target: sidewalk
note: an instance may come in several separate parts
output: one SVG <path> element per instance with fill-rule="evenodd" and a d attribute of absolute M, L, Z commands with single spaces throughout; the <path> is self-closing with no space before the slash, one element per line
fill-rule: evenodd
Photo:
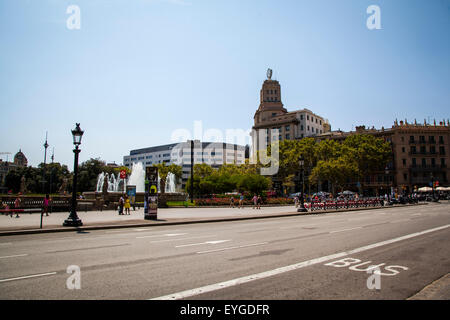
<path fill-rule="evenodd" d="M 20 214 L 18 219 L 14 213 L 12 217 L 4 215 L 0 215 L 0 236 L 52 232 L 58 232 L 84 230 L 107 229 L 133 227 L 140 227 L 166 225 L 229 221 L 251 219 L 255 219 L 302 215 L 309 214 L 321 214 L 329 212 L 340 212 L 360 210 L 372 210 L 384 208 L 394 208 L 392 207 L 377 207 L 336 210 L 321 210 L 304 213 L 298 213 L 296 208 L 293 206 L 267 207 L 263 207 L 259 210 L 251 207 L 245 207 L 241 209 L 225 207 L 216 208 L 212 207 L 202 208 L 158 208 L 158 220 L 144 220 L 144 209 L 131 210 L 129 215 L 118 215 L 117 211 L 82 211 L 76 212 L 83 223 L 83 226 L 79 228 L 69 227 L 63 227 L 63 223 L 69 216 L 69 212 L 56 212 L 43 217 L 42 222 L 43 227 L 40 230 L 40 225 L 41 213 L 27 214 L 29 213 Z"/>

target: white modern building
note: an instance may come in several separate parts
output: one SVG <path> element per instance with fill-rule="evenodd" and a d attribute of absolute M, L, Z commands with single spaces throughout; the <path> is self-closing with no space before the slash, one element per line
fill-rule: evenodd
<path fill-rule="evenodd" d="M 131 169 L 133 163 L 142 163 L 144 167 L 147 167 L 162 163 L 169 165 L 173 163 L 182 166 L 182 181 L 181 186 L 184 190 L 187 179 L 190 177 L 191 167 L 191 141 L 186 142 L 157 146 L 134 150 L 130 150 L 130 155 L 124 156 L 124 165 Z M 249 147 L 235 144 L 204 142 L 198 140 L 194 140 L 194 164 L 205 163 L 215 168 L 219 168 L 222 164 L 244 164 L 249 152 Z"/>

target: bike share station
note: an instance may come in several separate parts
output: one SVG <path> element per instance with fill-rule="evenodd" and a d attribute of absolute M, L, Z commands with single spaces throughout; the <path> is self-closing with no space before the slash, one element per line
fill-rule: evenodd
<path fill-rule="evenodd" d="M 144 220 L 157 220 L 158 196 L 158 168 L 152 167 L 147 167 L 146 170 L 145 185 L 144 208 Z"/>

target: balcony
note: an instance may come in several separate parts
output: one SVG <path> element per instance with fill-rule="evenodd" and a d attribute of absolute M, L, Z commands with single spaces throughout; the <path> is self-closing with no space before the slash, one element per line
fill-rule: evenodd
<path fill-rule="evenodd" d="M 441 169 L 443 167 L 440 165 L 434 164 L 436 165 L 412 165 L 408 168 L 412 171 L 432 171 L 437 169 Z"/>

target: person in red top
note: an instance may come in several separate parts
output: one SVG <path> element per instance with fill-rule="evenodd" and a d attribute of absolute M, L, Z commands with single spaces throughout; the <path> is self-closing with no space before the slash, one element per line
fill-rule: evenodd
<path fill-rule="evenodd" d="M 43 203 L 43 207 L 44 213 L 47 215 L 45 216 L 49 216 L 48 211 L 49 202 L 50 202 L 49 194 L 47 194 L 44 199 Z"/>

